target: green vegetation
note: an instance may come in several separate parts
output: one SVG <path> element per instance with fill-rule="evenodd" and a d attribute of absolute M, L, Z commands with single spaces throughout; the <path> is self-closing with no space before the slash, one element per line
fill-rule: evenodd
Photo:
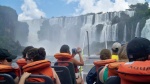
<path fill-rule="evenodd" d="M 130 8 L 135 11 L 134 16 L 132 17 L 128 20 L 126 22 L 128 30 L 131 30 L 127 32 L 133 33 L 136 29 L 137 24 L 139 21 L 140 25 L 139 23 L 139 28 L 140 30 L 138 31 L 142 31 L 142 30 L 145 25 L 147 19 L 149 19 L 150 15 L 150 11 L 148 3 L 147 2 L 143 4 L 141 3 L 139 3 L 135 5 L 131 5 Z M 133 37 L 134 39 L 134 35 L 128 37 L 130 37 L 128 40 L 132 39 Z"/>

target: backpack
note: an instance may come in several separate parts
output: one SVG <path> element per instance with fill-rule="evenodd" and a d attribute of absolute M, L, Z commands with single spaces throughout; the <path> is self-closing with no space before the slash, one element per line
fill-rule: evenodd
<path fill-rule="evenodd" d="M 88 73 L 86 77 L 86 83 L 89 84 L 93 84 L 95 81 L 96 83 L 97 77 L 96 67 L 94 65 Z"/>

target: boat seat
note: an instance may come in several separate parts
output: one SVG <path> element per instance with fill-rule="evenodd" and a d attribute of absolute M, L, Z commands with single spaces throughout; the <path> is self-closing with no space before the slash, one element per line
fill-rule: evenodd
<path fill-rule="evenodd" d="M 6 74 L 0 74 L 0 77 L 2 77 L 4 78 L 0 80 L 0 84 L 11 84 L 9 83 L 14 84 L 15 84 L 14 80 L 10 75 Z"/>
<path fill-rule="evenodd" d="M 72 81 L 73 84 L 77 84 L 76 83 L 75 71 L 73 63 L 66 61 L 62 61 L 64 62 L 55 62 L 54 66 L 66 66 L 69 70 L 71 75 Z"/>
<path fill-rule="evenodd" d="M 53 67 L 56 72 L 60 80 L 61 84 L 74 84 L 72 82 L 71 75 L 69 69 L 65 66 L 52 66 L 52 69 Z"/>
<path fill-rule="evenodd" d="M 86 77 L 86 83 L 88 84 L 92 84 L 97 81 L 97 75 L 96 68 L 97 67 L 93 66 L 88 73 Z"/>
<path fill-rule="evenodd" d="M 45 82 L 33 82 L 25 81 L 25 84 L 54 84 L 51 78 L 47 76 L 43 75 L 34 75 L 32 74 L 28 77 L 31 78 L 41 78 L 45 80 Z"/>

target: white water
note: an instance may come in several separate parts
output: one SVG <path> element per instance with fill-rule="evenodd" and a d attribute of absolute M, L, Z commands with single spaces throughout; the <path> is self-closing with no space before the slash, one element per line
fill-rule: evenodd
<path fill-rule="evenodd" d="M 28 42 L 24 45 L 26 46 L 30 46 L 31 45 L 37 48 L 42 47 L 44 47 L 46 50 L 47 54 L 49 54 L 49 50 L 50 48 L 48 47 L 51 47 L 47 45 L 51 44 L 50 41 L 46 40 L 39 41 L 37 33 L 40 29 L 40 25 L 41 26 L 43 21 L 45 20 L 43 19 L 35 19 L 37 20 L 25 21 L 25 23 L 26 21 L 29 26 L 29 31 Z"/>
<path fill-rule="evenodd" d="M 124 29 L 123 41 L 126 42 L 126 36 L 127 32 L 126 23 Z"/>
<path fill-rule="evenodd" d="M 135 36 L 136 37 L 140 37 L 140 33 L 139 26 L 140 23 L 138 22 L 136 27 Z"/>
<path fill-rule="evenodd" d="M 83 46 L 83 44 L 87 45 L 87 42 L 83 43 L 84 41 L 84 38 L 86 34 L 86 31 L 88 31 L 89 35 L 90 44 L 93 42 L 105 42 L 105 38 L 106 36 L 106 41 L 117 41 L 118 39 L 118 23 L 112 25 L 111 22 L 113 18 L 117 16 L 120 17 L 121 17 L 121 15 L 122 11 L 120 12 L 113 12 L 97 14 L 80 16 L 70 17 L 59 17 L 47 19 L 49 23 L 44 29 L 45 29 L 44 35 L 42 36 L 41 34 L 42 41 L 39 41 L 37 33 L 40 29 L 40 27 L 42 24 L 44 20 L 45 19 L 34 20 L 30 21 L 26 21 L 29 25 L 29 32 L 28 43 L 25 45 L 32 45 L 36 47 L 45 47 L 48 52 L 53 54 L 54 53 L 59 52 L 59 48 L 64 44 L 68 44 L 71 48 L 79 46 Z M 134 14 L 134 12 L 133 11 L 125 11 L 125 13 L 129 15 L 131 18 Z M 101 25 L 100 24 L 102 25 L 102 28 L 98 29 L 101 30 L 97 32 L 97 25 Z M 126 28 L 125 26 L 124 40 L 126 40 Z M 97 36 L 97 33 L 99 33 L 99 36 Z M 87 38 L 85 39 L 86 41 L 87 39 Z M 105 32 L 106 30 L 106 34 Z M 97 39 L 98 38 L 100 39 Z"/>
<path fill-rule="evenodd" d="M 150 40 L 150 19 L 149 19 L 145 21 L 147 22 L 146 23 L 142 31 L 141 36 L 142 37 L 146 38 Z"/>

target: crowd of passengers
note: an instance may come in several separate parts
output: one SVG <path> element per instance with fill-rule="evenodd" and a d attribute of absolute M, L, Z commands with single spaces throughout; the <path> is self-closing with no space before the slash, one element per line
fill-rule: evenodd
<path fill-rule="evenodd" d="M 150 60 L 149 62 L 150 56 L 150 41 L 147 39 L 139 37 L 136 37 L 127 43 L 121 44 L 117 42 L 115 42 L 112 46 L 111 50 L 107 49 L 102 49 L 99 54 L 100 58 L 100 59 L 93 62 L 94 65 L 88 73 L 86 79 L 86 83 L 89 84 L 149 84 L 150 82 Z M 46 53 L 44 48 L 40 47 L 41 48 L 36 48 L 32 46 L 27 46 L 22 52 L 22 58 L 17 60 L 16 62 L 19 66 L 17 67 L 12 66 L 12 62 L 17 56 L 11 54 L 8 50 L 0 48 L 0 73 L 3 74 L 1 73 L 9 74 L 14 80 L 16 84 L 25 84 L 25 81 L 38 82 L 44 82 L 44 79 L 38 78 L 30 78 L 28 77 L 32 74 L 43 75 L 50 77 L 54 84 L 61 84 L 60 80 L 55 70 L 51 67 L 51 63 L 50 61 L 46 59 Z M 70 49 L 68 45 L 62 45 L 60 49 L 60 52 L 55 54 L 54 56 L 57 60 L 57 62 L 67 61 L 72 63 L 74 67 L 76 82 L 78 84 L 84 84 L 84 83 L 82 76 L 78 73 L 80 73 L 78 67 L 79 66 L 84 66 L 84 63 L 81 52 L 82 52 L 81 48 L 78 47 L 76 50 L 77 53 L 73 53 L 70 52 Z M 74 56 L 78 53 L 79 59 L 78 61 Z M 0 81 L 4 78 L 0 77 Z"/>

